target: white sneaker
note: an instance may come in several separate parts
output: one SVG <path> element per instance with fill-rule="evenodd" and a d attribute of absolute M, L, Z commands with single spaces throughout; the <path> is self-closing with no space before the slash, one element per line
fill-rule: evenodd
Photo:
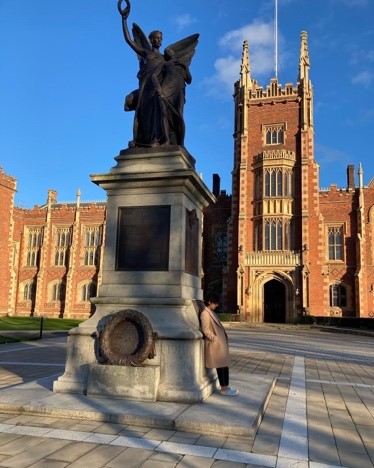
<path fill-rule="evenodd" d="M 229 387 L 225 390 L 220 390 L 219 393 L 224 396 L 237 396 L 239 394 L 238 390 L 235 389 L 231 387 Z"/>

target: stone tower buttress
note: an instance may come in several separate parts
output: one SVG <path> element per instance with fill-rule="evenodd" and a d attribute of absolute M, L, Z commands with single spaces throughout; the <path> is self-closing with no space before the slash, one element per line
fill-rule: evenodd
<path fill-rule="evenodd" d="M 300 103 L 300 121 L 299 125 L 300 133 L 300 212 L 302 263 L 303 267 L 302 276 L 302 306 L 304 313 L 309 313 L 314 307 L 314 302 L 322 300 L 310 291 L 320 291 L 325 297 L 328 293 L 327 276 L 322 274 L 322 267 L 325 255 L 323 243 L 315 243 L 314 239 L 324 239 L 323 220 L 320 213 L 319 200 L 319 167 L 314 158 L 314 136 L 313 113 L 313 90 L 310 78 L 310 63 L 307 32 L 301 32 L 301 39 L 299 65 L 298 88 Z"/>
<path fill-rule="evenodd" d="M 237 286 L 243 279 L 243 245 L 245 244 L 246 230 L 245 222 L 246 216 L 246 180 L 248 149 L 248 101 L 249 89 L 252 83 L 250 72 L 250 65 L 248 47 L 248 42 L 244 41 L 243 46 L 240 73 L 240 79 L 235 83 L 234 94 L 235 119 L 234 126 L 234 165 L 232 173 L 232 204 L 231 217 L 228 226 L 228 263 L 225 292 L 228 299 L 225 304 L 227 309 L 233 312 L 239 311 L 242 306 L 243 299 Z M 238 291 L 236 295 L 233 291 Z M 239 290 L 243 291 L 243 287 Z"/>

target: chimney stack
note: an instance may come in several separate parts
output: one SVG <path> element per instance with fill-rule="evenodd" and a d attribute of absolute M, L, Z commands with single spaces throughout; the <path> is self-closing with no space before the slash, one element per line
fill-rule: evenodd
<path fill-rule="evenodd" d="M 347 188 L 351 190 L 353 190 L 355 189 L 354 172 L 354 165 L 348 165 L 347 170 Z"/>
<path fill-rule="evenodd" d="M 213 194 L 217 199 L 220 194 L 220 178 L 218 174 L 213 174 Z"/>

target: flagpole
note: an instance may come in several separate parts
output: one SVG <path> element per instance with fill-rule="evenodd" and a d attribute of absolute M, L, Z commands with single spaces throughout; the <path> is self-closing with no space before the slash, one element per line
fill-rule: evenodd
<path fill-rule="evenodd" d="M 274 23 L 274 42 L 275 46 L 274 57 L 274 66 L 275 76 L 277 79 L 278 71 L 278 0 L 275 0 L 275 4 Z"/>

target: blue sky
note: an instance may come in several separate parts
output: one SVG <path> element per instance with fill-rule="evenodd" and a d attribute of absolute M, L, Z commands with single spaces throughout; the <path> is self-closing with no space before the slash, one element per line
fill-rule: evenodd
<path fill-rule="evenodd" d="M 26 208 L 45 203 L 48 189 L 57 189 L 59 201 L 75 201 L 77 188 L 81 189 L 83 201 L 105 200 L 105 192 L 90 181 L 89 174 L 108 172 L 120 150 L 126 148 L 131 137 L 133 114 L 123 112 L 124 95 L 137 87 L 136 77 L 138 62 L 134 53 L 124 42 L 116 0 L 0 0 L 0 165 L 4 171 L 18 179 L 17 205 Z M 374 177 L 374 152 L 369 137 L 374 131 L 374 0 L 279 0 L 279 81 L 283 84 L 297 80 L 301 31 L 308 31 L 315 114 L 315 156 L 320 165 L 320 187 L 328 187 L 331 183 L 346 186 L 346 165 L 363 163 L 365 185 Z M 196 32 L 200 33 L 200 39 L 191 66 L 193 81 L 187 88 L 187 101 L 184 113 L 187 128 L 185 145 L 197 161 L 196 168 L 210 189 L 212 184 L 212 173 L 220 173 L 221 187 L 231 194 L 231 174 L 233 159 L 233 86 L 239 75 L 242 44 L 246 38 L 249 42 L 252 76 L 265 86 L 274 75 L 274 55 L 273 34 L 274 0 L 211 0 L 169 1 L 133 0 L 129 23 L 136 22 L 147 34 L 154 29 L 163 30 L 163 47 Z"/>

